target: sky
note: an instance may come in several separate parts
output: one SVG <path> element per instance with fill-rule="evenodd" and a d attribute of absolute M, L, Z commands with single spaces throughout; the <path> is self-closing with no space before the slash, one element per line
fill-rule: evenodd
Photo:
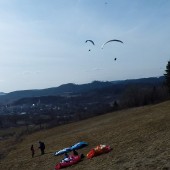
<path fill-rule="evenodd" d="M 63 84 L 71 83 L 80 84 L 89 83 L 96 80 L 103 81 L 109 81 L 141 78 L 148 77 L 158 77 L 163 75 L 167 64 L 170 59 L 170 0 L 48 0 L 0 0 L 0 91 L 6 93 L 19 90 L 38 89 L 57 87 Z M 124 42 L 123 44 L 118 42 L 112 42 L 107 44 L 101 49 L 102 44 L 112 39 L 118 39 Z M 86 40 L 93 40 L 95 45 L 89 42 L 85 43 Z M 113 58 L 117 58 L 116 62 Z"/>

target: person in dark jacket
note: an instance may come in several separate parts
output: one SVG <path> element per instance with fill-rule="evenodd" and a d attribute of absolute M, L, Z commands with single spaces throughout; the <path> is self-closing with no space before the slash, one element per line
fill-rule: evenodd
<path fill-rule="evenodd" d="M 34 157 L 35 151 L 33 145 L 31 145 L 31 150 L 30 148 L 32 155 L 32 159 Z"/>
<path fill-rule="evenodd" d="M 42 156 L 45 152 L 44 153 L 45 147 L 45 146 L 44 142 L 40 141 L 39 142 L 39 149 L 41 150 L 41 154 Z"/>

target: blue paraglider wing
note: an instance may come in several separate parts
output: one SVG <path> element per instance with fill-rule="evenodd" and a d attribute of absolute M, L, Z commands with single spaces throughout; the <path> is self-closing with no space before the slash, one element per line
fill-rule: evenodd
<path fill-rule="evenodd" d="M 89 145 L 88 144 L 87 142 L 79 142 L 70 147 L 72 149 L 70 150 L 75 150 L 83 148 Z"/>
<path fill-rule="evenodd" d="M 68 152 L 72 151 L 70 147 L 69 148 L 65 148 L 54 153 L 55 156 L 61 155 Z"/>

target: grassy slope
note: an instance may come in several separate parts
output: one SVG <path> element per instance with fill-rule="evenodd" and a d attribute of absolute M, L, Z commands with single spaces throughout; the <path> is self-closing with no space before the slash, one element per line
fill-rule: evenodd
<path fill-rule="evenodd" d="M 3 158 L 0 163 L 0 170 L 7 170 L 53 170 L 56 163 L 62 159 L 62 156 L 55 157 L 52 153 L 57 150 L 71 145 L 79 141 L 85 141 L 89 143 L 89 146 L 81 150 L 84 154 L 87 154 L 89 150 L 99 144 L 105 144 L 110 145 L 113 149 L 110 153 L 98 156 L 90 160 L 85 158 L 81 163 L 65 169 L 72 170 L 103 170 L 101 169 L 108 170 L 131 169 L 150 170 L 161 169 L 166 167 L 170 167 L 170 101 L 156 105 L 143 107 L 130 109 L 107 114 L 79 122 L 74 123 L 35 133 L 31 135 L 24 137 L 23 141 L 17 144 L 4 160 Z M 44 141 L 46 145 L 46 154 L 40 157 L 40 152 L 38 149 L 38 141 L 40 140 Z M 35 158 L 31 159 L 30 147 L 33 143 L 36 150 Z M 1 141 L 1 148 L 4 146 Z"/>

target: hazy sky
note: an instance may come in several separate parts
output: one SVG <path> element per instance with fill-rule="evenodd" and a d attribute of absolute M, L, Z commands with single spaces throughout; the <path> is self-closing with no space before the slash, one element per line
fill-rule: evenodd
<path fill-rule="evenodd" d="M 170 0 L 47 0 L 0 0 L 0 91 L 5 92 L 9 92 L 17 90 L 38 89 L 53 87 L 68 83 L 74 83 L 78 84 L 89 83 L 95 80 L 106 81 L 129 79 L 163 75 L 165 68 L 170 57 Z M 116 42 L 108 43 L 102 51 L 101 45 L 111 39 L 118 39 L 123 40 L 124 44 Z M 94 47 L 90 42 L 84 43 L 88 39 L 92 39 L 96 44 Z M 117 58 L 116 62 L 113 58 Z"/>

